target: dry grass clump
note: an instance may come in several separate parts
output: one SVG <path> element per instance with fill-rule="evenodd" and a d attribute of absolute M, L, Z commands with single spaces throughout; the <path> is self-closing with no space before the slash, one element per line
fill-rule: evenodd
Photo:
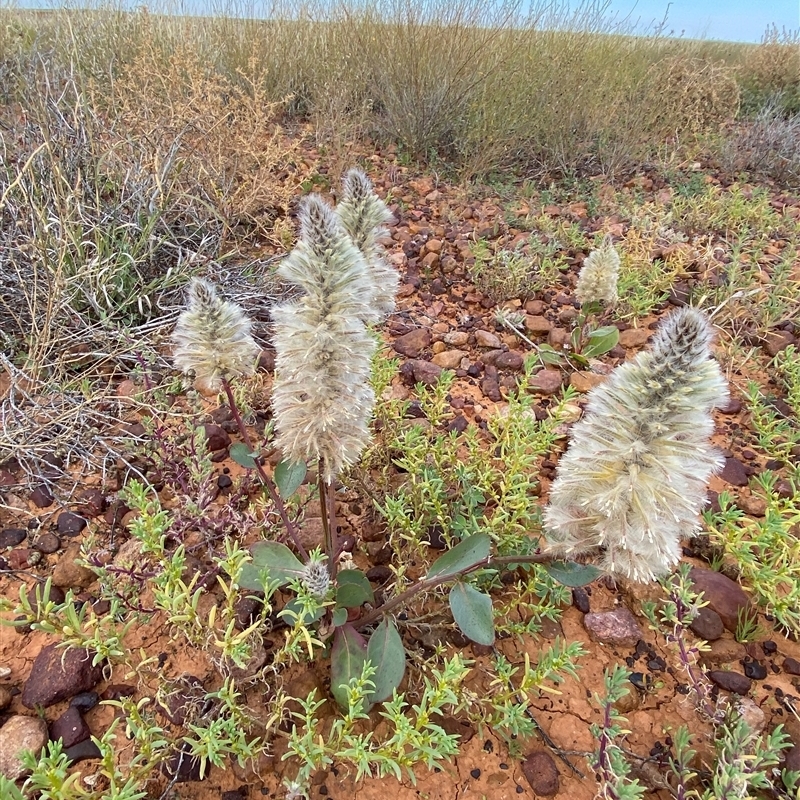
<path fill-rule="evenodd" d="M 795 31 L 779 30 L 775 25 L 767 31 L 760 45 L 748 50 L 740 66 L 737 76 L 742 88 L 743 107 L 748 112 L 758 112 L 767 105 L 777 106 L 784 114 L 788 115 L 800 113 L 800 34 Z"/>
<path fill-rule="evenodd" d="M 727 122 L 735 118 L 739 105 L 739 88 L 732 69 L 722 64 L 676 55 L 654 64 L 649 71 L 647 78 L 648 89 L 645 110 L 648 131 L 661 139 L 676 138 L 694 139 L 703 134 L 716 132 Z"/>
<path fill-rule="evenodd" d="M 749 173 L 759 178 L 768 178 L 795 188 L 800 187 L 800 114 L 786 118 L 776 106 L 767 106 L 760 111 L 754 119 L 735 125 L 730 133 L 724 138 L 720 150 L 720 165 L 730 174 Z"/>

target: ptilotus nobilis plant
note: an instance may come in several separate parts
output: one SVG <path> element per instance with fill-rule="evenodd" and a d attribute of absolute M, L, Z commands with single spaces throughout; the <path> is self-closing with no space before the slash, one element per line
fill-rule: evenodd
<path fill-rule="evenodd" d="M 585 417 L 573 427 L 570 446 L 560 461 L 544 517 L 548 552 L 571 557 L 602 548 L 602 567 L 610 574 L 643 583 L 668 573 L 680 559 L 680 540 L 699 528 L 699 515 L 705 502 L 708 478 L 722 467 L 722 455 L 709 443 L 713 430 L 712 409 L 728 402 L 728 387 L 717 362 L 711 358 L 712 329 L 704 313 L 684 307 L 672 313 L 661 325 L 650 348 L 615 370 L 608 380 L 590 393 Z"/>
<path fill-rule="evenodd" d="M 610 236 L 606 236 L 600 248 L 593 251 L 587 256 L 580 271 L 576 288 L 576 297 L 582 305 L 591 302 L 603 302 L 611 306 L 617 301 L 617 287 L 620 264 L 620 257 L 613 246 Z"/>
<path fill-rule="evenodd" d="M 251 335 L 252 322 L 237 304 L 223 300 L 219 297 L 213 284 L 201 278 L 195 278 L 189 284 L 187 294 L 187 309 L 180 314 L 173 335 L 173 360 L 176 367 L 185 373 L 194 372 L 198 387 L 204 391 L 219 391 L 223 380 L 253 374 L 260 349 Z"/>
<path fill-rule="evenodd" d="M 366 260 L 374 283 L 373 309 L 374 317 L 364 321 L 369 322 L 380 321 L 393 312 L 399 280 L 398 272 L 388 263 L 383 244 L 388 235 L 388 226 L 394 219 L 388 207 L 375 192 L 371 180 L 360 170 L 355 168 L 348 171 L 343 182 L 342 197 L 336 208 L 336 213 L 341 223 Z"/>
<path fill-rule="evenodd" d="M 276 442 L 289 462 L 322 459 L 323 477 L 329 484 L 342 468 L 356 462 L 369 438 L 369 422 L 374 404 L 374 396 L 369 381 L 375 342 L 365 327 L 364 320 L 371 318 L 375 292 L 368 264 L 337 218 L 332 208 L 318 196 L 312 194 L 303 200 L 300 210 L 300 238 L 296 247 L 279 266 L 278 274 L 302 288 L 305 294 L 295 301 L 280 305 L 271 312 L 275 327 L 276 372 L 272 399 L 277 431 Z"/>

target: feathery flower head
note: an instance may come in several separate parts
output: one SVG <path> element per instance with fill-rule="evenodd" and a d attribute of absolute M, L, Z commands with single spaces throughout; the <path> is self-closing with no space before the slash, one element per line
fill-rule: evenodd
<path fill-rule="evenodd" d="M 304 201 L 301 210 L 301 236 L 297 246 L 281 265 L 278 273 L 301 287 L 307 293 L 298 300 L 273 309 L 272 315 L 275 325 L 276 372 L 272 400 L 276 423 L 276 443 L 289 461 L 323 460 L 323 479 L 329 482 L 345 467 L 356 462 L 369 439 L 369 422 L 374 405 L 374 395 L 369 381 L 375 342 L 365 327 L 365 321 L 374 318 L 372 299 L 375 291 L 364 259 L 327 205 L 313 194 Z"/>
<path fill-rule="evenodd" d="M 373 302 L 376 289 L 374 281 L 366 261 L 341 224 L 333 210 L 319 195 L 313 194 L 303 198 L 299 211 L 300 237 L 295 248 L 281 263 L 277 271 L 280 276 L 301 288 L 306 294 L 305 303 L 321 310 L 330 307 L 335 313 L 358 317 L 368 323 L 378 319 Z"/>
<path fill-rule="evenodd" d="M 379 314 L 379 319 L 383 319 L 394 310 L 399 279 L 398 272 L 387 262 L 383 242 L 388 236 L 387 226 L 393 222 L 394 218 L 386 205 L 375 192 L 371 182 L 364 172 L 354 167 L 347 173 L 343 181 L 342 197 L 336 208 L 336 213 L 341 223 L 368 263 L 375 284 L 374 305 Z"/>
<path fill-rule="evenodd" d="M 330 574 L 324 559 L 319 557 L 318 553 L 312 553 L 309 561 L 305 564 L 299 580 L 305 585 L 311 595 L 322 599 L 326 596 L 331 583 Z"/>
<path fill-rule="evenodd" d="M 260 349 L 251 335 L 252 323 L 237 304 L 223 300 L 219 297 L 213 284 L 201 278 L 193 278 L 187 289 L 188 308 L 180 314 L 173 335 L 173 361 L 176 367 L 185 373 L 194 371 L 198 385 L 204 391 L 219 391 L 223 379 L 253 374 Z"/>
<path fill-rule="evenodd" d="M 620 257 L 613 246 L 610 235 L 606 235 L 600 248 L 595 250 L 587 256 L 580 271 L 576 288 L 576 297 L 582 305 L 586 303 L 602 301 L 612 306 L 617 301 L 617 286 L 620 263 Z"/>
<path fill-rule="evenodd" d="M 669 572 L 680 559 L 680 540 L 699 528 L 699 514 L 705 503 L 707 481 L 724 463 L 718 451 L 709 443 L 714 426 L 710 411 L 728 401 L 728 389 L 718 364 L 710 358 L 712 334 L 708 320 L 700 311 L 683 307 L 669 316 L 659 329 L 651 349 L 618 368 L 605 383 L 590 392 L 585 417 L 573 427 L 570 447 L 561 459 L 544 516 L 549 552 L 570 557 L 603 547 L 603 568 L 609 573 L 645 583 Z"/>

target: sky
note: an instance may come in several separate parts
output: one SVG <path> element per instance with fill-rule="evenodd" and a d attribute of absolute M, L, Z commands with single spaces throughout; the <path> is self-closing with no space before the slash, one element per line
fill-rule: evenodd
<path fill-rule="evenodd" d="M 630 13 L 632 20 L 640 19 L 642 24 L 646 25 L 654 21 L 661 21 L 667 12 L 666 33 L 687 38 L 707 38 L 746 42 L 759 42 L 768 26 L 775 23 L 779 29 L 797 30 L 800 26 L 800 0 L 671 0 L 611 0 L 610 7 L 621 18 Z"/>
<path fill-rule="evenodd" d="M 630 23 L 638 23 L 637 28 L 644 30 L 662 22 L 666 16 L 666 24 L 662 33 L 687 38 L 702 38 L 746 42 L 759 42 L 770 25 L 794 31 L 800 30 L 800 0 L 551 0 L 555 6 L 575 8 L 584 2 L 599 7 L 607 6 L 607 14 L 616 16 L 618 20 L 626 19 Z M 237 7 L 254 9 L 271 7 L 270 0 L 166 0 L 167 5 L 182 7 L 190 13 L 214 13 L 214 9 Z M 59 0 L 0 0 L 0 7 L 7 4 L 30 8 L 60 6 Z M 121 0 L 122 5 L 133 8 L 140 5 L 148 5 L 152 8 L 163 7 L 165 0 Z M 92 5 L 94 0 L 68 0 L 68 5 Z M 545 4 L 550 0 L 531 0 L 535 3 Z M 303 0 L 296 0 L 299 7 Z"/>

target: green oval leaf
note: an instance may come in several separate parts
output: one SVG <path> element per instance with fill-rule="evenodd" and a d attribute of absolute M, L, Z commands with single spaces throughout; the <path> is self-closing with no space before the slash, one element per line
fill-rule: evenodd
<path fill-rule="evenodd" d="M 284 499 L 288 499 L 300 486 L 305 478 L 307 470 L 307 466 L 305 462 L 300 461 L 296 462 L 289 462 L 285 460 L 281 460 L 276 466 L 274 472 L 274 479 L 280 495 Z"/>
<path fill-rule="evenodd" d="M 336 604 L 348 608 L 360 607 L 364 602 L 374 602 L 374 597 L 371 586 L 365 574 L 359 570 L 343 570 L 338 573 L 337 578 Z"/>
<path fill-rule="evenodd" d="M 401 638 L 393 622 L 384 620 L 370 637 L 367 649 L 367 658 L 377 671 L 372 679 L 376 687 L 368 698 L 374 703 L 383 701 L 391 697 L 394 690 L 398 688 L 404 675 L 406 666 L 405 653 Z"/>
<path fill-rule="evenodd" d="M 230 457 L 238 464 L 246 468 L 251 469 L 256 467 L 255 457 L 259 456 L 257 452 L 252 452 L 243 442 L 237 442 L 230 445 L 229 450 Z"/>
<path fill-rule="evenodd" d="M 347 622 L 348 613 L 346 608 L 342 607 L 338 607 L 333 611 L 332 618 L 332 623 L 334 627 L 340 627 Z"/>
<path fill-rule="evenodd" d="M 455 621 L 462 633 L 476 643 L 488 646 L 493 644 L 495 640 L 491 597 L 477 590 L 469 584 L 459 581 L 452 588 L 449 594 L 449 603 Z"/>
<path fill-rule="evenodd" d="M 426 577 L 428 579 L 456 574 L 462 570 L 489 558 L 491 546 L 491 538 L 486 533 L 479 533 L 468 537 L 443 555 L 432 565 Z"/>
<path fill-rule="evenodd" d="M 576 562 L 553 561 L 543 565 L 545 570 L 553 579 L 562 584 L 569 587 L 580 587 L 589 584 L 598 578 L 603 572 L 595 566 L 587 564 L 580 564 Z"/>
<path fill-rule="evenodd" d="M 239 586 L 246 589 L 264 592 L 265 588 L 259 576 L 260 572 L 266 567 L 271 580 L 279 582 L 279 587 L 288 584 L 292 579 L 300 577 L 303 570 L 303 565 L 287 546 L 281 543 L 270 541 L 260 541 L 251 546 L 252 561 L 245 564 L 239 579 Z"/>
<path fill-rule="evenodd" d="M 557 351 L 549 345 L 542 344 L 538 347 L 537 352 L 542 363 L 553 365 L 559 365 L 563 363 L 564 359 L 564 354 Z"/>
<path fill-rule="evenodd" d="M 335 629 L 331 652 L 331 691 L 336 701 L 346 711 L 348 707 L 348 697 L 347 686 L 352 679 L 360 677 L 367 657 L 367 646 L 364 639 L 350 623 Z"/>
<path fill-rule="evenodd" d="M 619 342 L 619 331 L 617 327 L 613 326 L 604 326 L 594 330 L 588 335 L 586 344 L 581 349 L 581 355 L 587 358 L 596 357 L 604 354 L 611 350 Z"/>

